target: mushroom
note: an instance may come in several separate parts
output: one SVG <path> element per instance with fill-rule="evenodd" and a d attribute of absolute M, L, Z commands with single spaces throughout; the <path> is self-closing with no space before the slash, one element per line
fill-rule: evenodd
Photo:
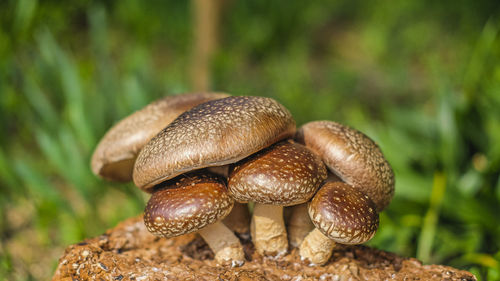
<path fill-rule="evenodd" d="M 220 221 L 230 213 L 234 202 L 228 193 L 224 179 L 217 175 L 209 173 L 189 173 L 162 184 L 152 195 L 145 209 L 144 219 L 147 229 L 153 234 L 164 237 L 173 237 L 197 231 L 204 239 L 215 254 L 216 261 L 220 263 L 231 262 L 234 267 L 244 264 L 244 254 L 243 249 L 237 237 Z"/>
<path fill-rule="evenodd" d="M 236 162 L 278 141 L 294 135 L 296 129 L 295 122 L 287 109 L 273 99 L 261 97 L 229 97 L 211 101 L 199 105 L 183 113 L 146 144 L 139 154 L 134 167 L 133 178 L 135 185 L 146 191 L 164 181 L 186 172 L 207 167 L 220 166 Z"/>
<path fill-rule="evenodd" d="M 280 142 L 237 163 L 233 166 L 228 179 L 228 189 L 234 199 L 240 202 L 255 201 L 251 226 L 251 234 L 256 250 L 262 255 L 280 255 L 286 253 L 288 246 L 287 235 L 283 219 L 283 206 L 297 205 L 308 201 L 327 177 L 326 168 L 320 158 L 303 146 L 290 140 Z"/>
<path fill-rule="evenodd" d="M 302 143 L 320 156 L 329 169 L 343 181 L 352 186 L 359 189 L 373 200 L 377 207 L 377 211 L 380 212 L 388 205 L 394 194 L 394 185 L 395 183 L 393 170 L 383 155 L 377 144 L 364 134 L 356 130 L 335 122 L 329 121 L 315 121 L 303 125 L 297 133 L 296 138 L 298 142 Z"/>
<path fill-rule="evenodd" d="M 260 97 L 230 97 L 222 99 L 210 101 L 199 105 L 183 113 L 146 144 L 139 154 L 134 167 L 133 177 L 134 183 L 144 191 L 151 192 L 155 190 L 155 186 L 184 173 L 204 168 L 222 166 L 236 162 L 276 142 L 294 135 L 296 129 L 295 122 L 287 109 L 273 99 Z"/>
<path fill-rule="evenodd" d="M 314 226 L 309 217 L 307 207 L 307 203 L 305 203 L 290 207 L 291 211 L 289 219 L 287 221 L 286 227 L 288 231 L 288 237 L 289 243 L 291 247 L 298 247 L 310 231 L 314 229 Z"/>
<path fill-rule="evenodd" d="M 194 93 L 172 96 L 168 96 L 153 102 L 125 118 L 111 128 L 100 141 L 95 150 L 91 162 L 91 166 L 94 173 L 106 179 L 125 182 L 132 180 L 132 172 L 134 163 L 138 153 L 147 142 L 183 112 L 193 107 L 207 101 L 227 97 L 230 95 L 223 93 Z M 242 222 L 249 222 L 250 215 L 246 206 L 238 206 L 241 204 L 236 204 L 232 211 L 226 218 L 228 227 L 234 231 L 241 234 L 245 234 L 249 231 L 248 226 L 245 228 Z M 225 168 L 219 168 L 220 173 L 225 173 L 225 178 L 227 178 L 227 167 Z"/>
<path fill-rule="evenodd" d="M 249 227 L 250 223 L 250 213 L 248 207 L 248 205 L 243 203 L 235 202 L 233 207 L 231 213 L 223 219 L 223 223 L 234 232 L 241 238 L 247 240 L 250 238 L 250 233 L 249 235 L 250 229 Z"/>
<path fill-rule="evenodd" d="M 227 226 L 233 231 L 237 233 L 241 238 L 246 239 L 250 238 L 249 232 L 250 216 L 247 203 L 243 203 L 235 202 L 233 208 L 231 212 L 228 216 L 223 219 L 223 223 Z M 229 171 L 229 164 L 224 166 L 218 166 L 206 168 L 209 172 L 217 174 L 227 179 Z"/>
<path fill-rule="evenodd" d="M 196 93 L 173 96 L 168 96 L 152 103 L 130 115 L 115 125 L 106 133 L 97 146 L 92 156 L 91 163 L 91 167 L 94 174 L 109 180 L 125 182 L 132 180 L 132 170 L 137 155 L 143 146 L 162 129 L 183 112 L 197 105 L 205 102 L 211 100 L 223 98 L 230 95 L 223 93 Z"/>
<path fill-rule="evenodd" d="M 309 260 L 312 264 L 316 264 L 320 265 L 326 263 L 331 256 L 335 243 L 348 244 L 361 244 L 371 239 L 374 235 L 378 227 L 379 219 L 375 203 L 366 195 L 359 190 L 345 183 L 339 182 L 326 182 L 319 190 L 308 205 L 309 216 L 316 228 L 307 235 L 300 246 L 299 252 L 302 259 Z"/>
<path fill-rule="evenodd" d="M 305 237 L 314 229 L 314 225 L 309 217 L 307 203 L 300 204 L 290 207 L 289 214 L 286 225 L 288 230 L 288 237 L 290 246 L 294 247 L 298 247 L 302 242 Z M 328 178 L 324 181 L 340 181 L 340 179 L 336 176 L 330 172 L 328 172 Z"/>

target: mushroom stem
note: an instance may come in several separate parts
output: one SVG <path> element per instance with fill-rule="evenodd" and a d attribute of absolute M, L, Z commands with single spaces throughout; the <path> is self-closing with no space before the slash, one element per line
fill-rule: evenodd
<path fill-rule="evenodd" d="M 248 209 L 247 204 L 235 202 L 230 214 L 223 219 L 223 223 L 230 229 L 235 232 L 247 239 L 249 238 L 249 232 L 250 214 Z"/>
<path fill-rule="evenodd" d="M 257 252 L 262 255 L 276 255 L 278 256 L 286 253 L 288 248 L 287 234 L 283 218 L 283 206 L 269 205 L 255 203 L 251 225 L 251 235 Z"/>
<path fill-rule="evenodd" d="M 292 207 L 292 213 L 289 220 L 287 225 L 289 241 L 292 247 L 297 247 L 301 244 L 303 240 L 307 235 L 309 233 L 314 229 L 314 225 L 310 219 L 308 214 L 307 205 L 306 203 L 298 205 Z"/>
<path fill-rule="evenodd" d="M 336 243 L 331 239 L 326 236 L 319 230 L 316 228 L 305 237 L 302 243 L 299 248 L 299 252 L 302 260 L 308 260 L 313 265 L 321 265 L 327 262 L 331 255 L 332 255 L 332 251 Z"/>
<path fill-rule="evenodd" d="M 229 165 L 224 165 L 222 166 L 218 166 L 208 167 L 207 170 L 211 172 L 219 175 L 227 179 L 229 170 Z"/>
<path fill-rule="evenodd" d="M 228 229 L 222 222 L 218 221 L 199 230 L 198 232 L 213 251 L 215 255 L 215 260 L 220 264 L 231 262 L 232 266 L 241 266 L 245 262 L 244 253 L 241 243 L 231 230 Z"/>

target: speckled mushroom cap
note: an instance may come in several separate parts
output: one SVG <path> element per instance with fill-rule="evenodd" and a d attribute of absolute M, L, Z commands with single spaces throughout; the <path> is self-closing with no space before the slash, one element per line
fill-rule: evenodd
<path fill-rule="evenodd" d="M 371 239 L 374 235 L 378 227 L 379 219 L 375 204 L 367 195 L 347 184 L 342 182 L 326 182 L 319 190 L 308 205 L 308 209 L 309 215 L 314 225 L 326 236 L 338 243 L 345 244 L 361 244 Z"/>
<path fill-rule="evenodd" d="M 229 95 L 222 93 L 196 93 L 173 96 L 168 96 L 152 103 L 130 115 L 115 125 L 106 133 L 97 146 L 93 154 L 91 161 L 91 168 L 94 173 L 106 179 L 118 181 L 128 181 L 132 180 L 132 173 L 133 167 L 137 154 L 144 145 L 162 129 L 170 123 L 178 116 L 185 111 L 197 105 L 207 101 L 226 97 Z"/>
<path fill-rule="evenodd" d="M 330 170 L 341 178 L 345 182 L 361 190 L 369 196 L 375 203 L 379 212 L 381 211 L 388 205 L 394 194 L 394 186 L 395 182 L 392 168 L 384 157 L 380 149 L 375 142 L 365 135 L 358 131 L 338 123 L 329 121 L 317 121 L 304 124 L 297 133 L 296 139 L 318 154 L 323 160 Z"/>
<path fill-rule="evenodd" d="M 278 205 L 285 206 L 296 205 L 308 201 L 327 177 L 327 172 L 326 168 L 319 157 L 303 146 L 290 140 L 286 140 L 278 143 L 235 164 L 228 178 L 228 189 L 234 199 L 241 202 L 253 201 L 261 204 Z"/>
<path fill-rule="evenodd" d="M 217 175 L 208 173 L 193 173 L 183 175 L 170 181 L 154 192 L 147 204 L 144 215 L 145 225 L 150 232 L 156 235 L 164 237 L 172 237 L 194 232 L 208 225 L 216 222 L 229 214 L 233 206 L 234 201 L 229 195 L 223 178 Z"/>
<path fill-rule="evenodd" d="M 236 162 L 278 141 L 293 135 L 296 129 L 295 122 L 287 109 L 276 101 L 269 98 L 245 96 L 247 97 L 231 97 L 207 102 L 197 106 L 182 114 L 149 142 L 140 152 L 134 168 L 133 178 L 136 185 L 146 191 L 156 184 L 192 170 L 213 166 L 220 166 Z"/>

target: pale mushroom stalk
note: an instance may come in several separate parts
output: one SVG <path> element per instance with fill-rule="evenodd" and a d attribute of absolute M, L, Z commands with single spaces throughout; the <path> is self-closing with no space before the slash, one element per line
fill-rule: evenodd
<path fill-rule="evenodd" d="M 328 261 L 331 256 L 336 243 L 331 239 L 325 236 L 319 229 L 315 228 L 305 237 L 300 245 L 299 253 L 302 260 L 308 259 L 311 265 L 319 265 L 323 264 Z"/>
<path fill-rule="evenodd" d="M 287 227 L 290 246 L 294 247 L 298 247 L 302 242 L 305 237 L 315 228 L 309 217 L 307 209 L 307 204 L 306 203 L 298 205 L 292 207 L 292 212 L 288 221 Z"/>
<path fill-rule="evenodd" d="M 202 237 L 215 254 L 215 260 L 220 263 L 224 263 L 231 262 L 232 266 L 239 266 L 243 265 L 245 259 L 243 250 L 239 240 L 229 228 L 225 226 L 222 222 L 218 221 L 218 222 L 207 226 L 198 231 L 198 232 Z"/>
<path fill-rule="evenodd" d="M 286 253 L 288 248 L 287 234 L 283 218 L 283 206 L 262 204 L 256 203 L 254 207 L 251 225 L 251 235 L 254 244 L 259 253 L 267 255 L 282 255 Z"/>

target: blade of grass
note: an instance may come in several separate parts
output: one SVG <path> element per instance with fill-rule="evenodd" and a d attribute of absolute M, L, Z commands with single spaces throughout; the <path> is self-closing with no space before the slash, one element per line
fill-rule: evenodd
<path fill-rule="evenodd" d="M 15 187 L 19 186 L 19 182 L 12 170 L 12 166 L 10 163 L 10 158 L 4 151 L 2 147 L 0 147 L 0 180 L 4 185 L 8 189 L 10 189 L 15 192 L 15 191 L 19 189 L 15 188 Z"/>
<path fill-rule="evenodd" d="M 27 30 L 31 23 L 37 7 L 37 0 L 19 0 L 16 7 L 14 23 L 14 29 L 17 35 L 22 34 Z"/>
<path fill-rule="evenodd" d="M 43 122 L 46 127 L 52 128 L 58 124 L 58 120 L 56 111 L 47 97 L 41 90 L 39 85 L 34 78 L 34 74 L 28 72 L 24 80 L 24 93 L 28 101 L 32 107 L 37 113 Z"/>
<path fill-rule="evenodd" d="M 48 30 L 43 30 L 38 36 L 38 42 L 40 50 L 48 62 L 51 63 L 51 69 L 59 80 L 64 98 L 65 114 L 75 133 L 79 138 L 79 140 L 89 152 L 95 142 L 95 138 L 84 106 L 83 85 L 79 75 L 77 66 L 70 56 L 67 55 L 58 45 L 52 35 Z"/>
<path fill-rule="evenodd" d="M 500 266 L 500 262 L 491 255 L 478 253 L 471 253 L 464 255 L 462 258 L 466 261 L 486 267 L 494 268 L 498 268 Z"/>
<path fill-rule="evenodd" d="M 498 34 L 499 28 L 495 22 L 494 18 L 490 18 L 484 26 L 484 27 L 477 42 L 465 74 L 463 84 L 466 95 L 467 101 L 470 104 L 475 95 L 478 94 L 477 87 L 482 84 L 484 73 L 487 65 L 489 61 L 489 57 L 493 55 L 492 49 Z"/>
<path fill-rule="evenodd" d="M 446 188 L 446 175 L 441 172 L 435 172 L 429 207 L 424 217 L 422 228 L 418 242 L 417 253 L 417 258 L 421 260 L 425 263 L 431 262 L 431 253 L 435 236 L 441 204 L 442 203 Z"/>
<path fill-rule="evenodd" d="M 69 132 L 69 128 L 62 127 L 57 136 L 52 136 L 42 129 L 37 129 L 35 136 L 40 148 L 48 161 L 56 171 L 58 175 L 65 179 L 67 183 L 71 184 L 77 188 L 81 195 L 85 198 L 87 202 L 92 202 L 91 198 L 91 194 L 88 186 L 93 186 L 86 182 L 84 177 L 80 176 L 89 168 L 83 166 L 84 161 L 80 160 L 81 152 L 75 152 L 76 148 L 71 146 L 75 145 L 70 143 L 71 134 Z"/>
<path fill-rule="evenodd" d="M 42 174 L 39 169 L 27 161 L 28 157 L 20 157 L 18 158 L 14 158 L 13 162 L 14 170 L 18 176 L 22 181 L 27 188 L 28 189 L 28 193 L 36 199 L 43 200 L 51 202 L 55 202 L 62 207 L 67 205 L 62 198 L 61 194 L 46 180 L 46 175 Z"/>

